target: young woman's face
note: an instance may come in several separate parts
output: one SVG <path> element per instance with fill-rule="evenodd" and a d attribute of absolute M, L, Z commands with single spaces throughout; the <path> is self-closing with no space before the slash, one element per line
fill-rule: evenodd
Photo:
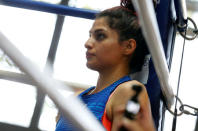
<path fill-rule="evenodd" d="M 86 55 L 87 61 L 87 67 L 97 71 L 108 69 L 109 69 L 119 64 L 120 60 L 122 57 L 121 49 L 121 45 L 118 40 L 119 40 L 119 37 L 117 32 L 109 27 L 106 22 L 105 18 L 101 17 L 103 18 L 100 18 L 96 19 L 90 31 L 90 36 L 86 43 L 85 42 L 85 46 L 87 49 Z"/>

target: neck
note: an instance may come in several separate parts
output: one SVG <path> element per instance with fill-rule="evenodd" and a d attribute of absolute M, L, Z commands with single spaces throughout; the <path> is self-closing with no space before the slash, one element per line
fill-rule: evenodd
<path fill-rule="evenodd" d="M 120 68 L 116 68 L 114 69 L 112 68 L 104 71 L 104 70 L 99 72 L 99 75 L 95 91 L 93 92 L 98 92 L 107 87 L 116 81 L 125 76 L 128 75 L 129 71 L 127 67 L 118 67 Z"/>

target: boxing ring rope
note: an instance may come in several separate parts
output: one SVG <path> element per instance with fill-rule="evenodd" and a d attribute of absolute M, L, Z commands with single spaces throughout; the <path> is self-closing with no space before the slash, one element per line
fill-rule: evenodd
<path fill-rule="evenodd" d="M 0 79 L 3 79 L 13 81 L 22 83 L 34 86 L 35 85 L 34 81 L 25 74 L 13 72 L 0 70 Z M 83 84 L 74 82 L 65 81 L 54 79 L 57 81 L 58 81 L 64 85 L 66 85 L 70 87 L 71 88 L 73 89 L 71 90 L 77 91 L 84 90 L 92 86 L 92 85 Z"/>
<path fill-rule="evenodd" d="M 143 34 L 146 40 L 147 44 L 148 47 L 151 54 L 155 69 L 160 83 L 161 89 L 165 99 L 165 101 L 168 107 L 170 108 L 173 103 L 174 96 L 172 88 L 170 83 L 170 79 L 169 72 L 166 60 L 164 51 L 162 45 L 162 43 L 158 27 L 154 9 L 153 4 L 151 0 L 131 0 L 133 3 L 138 14 L 141 26 L 142 26 Z"/>
<path fill-rule="evenodd" d="M 45 74 L 40 72 L 36 66 L 19 51 L 0 31 L 0 47 L 15 63 L 19 68 L 32 78 L 32 79 L 37 87 L 39 88 L 51 98 L 63 114 L 68 120 L 74 124 L 77 129 L 84 131 L 104 131 L 104 129 L 101 125 L 92 114 L 88 111 L 86 107 L 80 100 L 73 96 L 68 97 L 66 98 L 61 95 L 58 91 L 57 88 L 63 88 L 71 91 L 70 87 L 63 85 L 57 81 L 53 80 L 52 78 Z"/>

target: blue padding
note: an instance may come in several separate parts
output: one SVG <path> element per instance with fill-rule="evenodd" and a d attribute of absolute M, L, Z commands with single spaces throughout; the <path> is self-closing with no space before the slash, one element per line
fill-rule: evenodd
<path fill-rule="evenodd" d="M 160 116 L 160 101 L 162 96 L 161 91 L 160 85 L 154 68 L 153 63 L 154 62 L 150 61 L 149 68 L 149 74 L 148 83 L 145 85 L 147 90 L 151 105 L 151 109 L 153 118 L 155 123 L 156 128 L 158 128 L 159 124 Z"/>
<path fill-rule="evenodd" d="M 173 24 L 170 17 L 171 15 L 170 10 L 170 6 L 171 0 L 161 0 L 159 5 L 157 6 L 156 11 L 156 15 L 159 28 L 162 41 L 165 53 L 167 49 L 167 47 L 168 34 L 170 27 L 170 26 L 174 25 Z"/>
<path fill-rule="evenodd" d="M 51 4 L 37 1 L 29 0 L 0 0 L 0 4 L 16 7 L 28 9 L 40 11 L 51 13 L 55 13 L 55 14 L 71 16 L 84 18 L 89 19 L 93 19 L 95 18 L 95 14 L 99 12 L 98 11 L 83 9 L 71 7 L 66 6 L 62 5 Z"/>

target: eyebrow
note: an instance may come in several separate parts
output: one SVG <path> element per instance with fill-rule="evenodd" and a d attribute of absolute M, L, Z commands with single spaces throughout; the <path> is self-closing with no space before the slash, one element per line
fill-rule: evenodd
<path fill-rule="evenodd" d="M 105 30 L 103 29 L 97 29 L 93 31 L 90 30 L 89 33 L 91 34 L 92 33 L 105 32 Z"/>

